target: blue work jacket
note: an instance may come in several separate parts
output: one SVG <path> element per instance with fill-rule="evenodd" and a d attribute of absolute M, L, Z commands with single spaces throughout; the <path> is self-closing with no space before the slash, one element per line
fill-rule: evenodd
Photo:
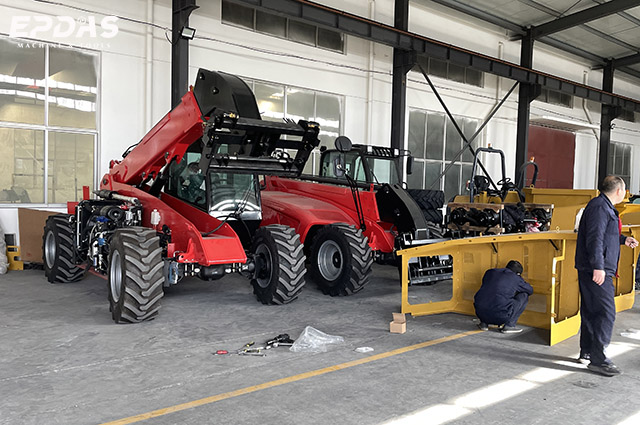
<path fill-rule="evenodd" d="M 579 225 L 575 261 L 575 268 L 583 272 L 593 272 L 593 270 L 604 270 L 608 276 L 616 274 L 620 251 L 620 245 L 625 243 L 626 237 L 620 234 L 618 213 L 606 195 L 601 194 L 589 202 L 584 211 Z"/>
<path fill-rule="evenodd" d="M 487 270 L 483 277 L 481 289 L 475 295 L 474 300 L 474 304 L 476 311 L 481 313 L 485 312 L 492 315 L 499 314 L 507 315 L 511 313 L 511 308 L 515 295 L 522 292 L 530 295 L 533 293 L 533 289 L 523 278 L 507 268 L 501 268 Z"/>

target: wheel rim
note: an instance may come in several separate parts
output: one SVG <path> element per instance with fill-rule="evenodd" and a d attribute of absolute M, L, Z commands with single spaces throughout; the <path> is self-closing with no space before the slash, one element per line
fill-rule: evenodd
<path fill-rule="evenodd" d="M 114 302 L 118 302 L 121 296 L 122 278 L 121 261 L 121 257 L 118 251 L 114 251 L 112 255 L 109 273 L 110 288 L 112 297 Z"/>
<path fill-rule="evenodd" d="M 56 242 L 54 233 L 50 230 L 47 234 L 45 241 L 45 260 L 49 269 L 53 268 L 55 262 L 57 250 Z"/>
<path fill-rule="evenodd" d="M 262 262 L 263 260 L 263 265 L 262 269 L 258 272 L 256 280 L 258 284 L 261 288 L 267 288 L 272 280 L 272 276 L 273 270 L 272 264 L 273 258 L 271 253 L 267 246 L 261 243 L 256 250 L 256 254 L 261 257 Z"/>
<path fill-rule="evenodd" d="M 322 277 L 328 281 L 335 281 L 340 275 L 343 268 L 344 260 L 341 249 L 335 241 L 329 240 L 320 245 L 317 258 L 318 264 L 318 268 Z"/>

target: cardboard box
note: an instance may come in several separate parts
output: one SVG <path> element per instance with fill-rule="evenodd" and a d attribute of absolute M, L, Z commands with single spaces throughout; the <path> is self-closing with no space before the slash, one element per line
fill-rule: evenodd
<path fill-rule="evenodd" d="M 42 252 L 44 228 L 47 218 L 51 215 L 57 214 L 56 212 L 35 210 L 26 208 L 18 208 L 19 231 L 20 247 L 20 259 L 25 262 L 29 262 L 42 263 L 43 254 Z"/>
<path fill-rule="evenodd" d="M 406 332 L 406 318 L 404 313 L 393 313 L 393 321 L 390 322 L 390 333 L 397 333 L 401 334 Z"/>

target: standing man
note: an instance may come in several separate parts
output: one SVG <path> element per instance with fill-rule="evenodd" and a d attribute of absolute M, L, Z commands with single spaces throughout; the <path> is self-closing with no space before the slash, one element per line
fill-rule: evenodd
<path fill-rule="evenodd" d="M 480 321 L 479 328 L 483 330 L 488 330 L 488 325 L 499 325 L 501 333 L 519 333 L 523 329 L 515 327 L 518 319 L 525 310 L 529 296 L 533 293 L 533 289 L 521 276 L 523 269 L 522 264 L 512 259 L 505 267 L 487 270 L 484 274 L 480 290 L 475 294 L 474 303 L 476 314 Z"/>
<path fill-rule="evenodd" d="M 639 244 L 634 238 L 621 235 L 621 222 L 614 206 L 624 199 L 626 191 L 625 183 L 621 177 L 610 175 L 605 178 L 602 184 L 600 195 L 589 202 L 584 211 L 579 225 L 575 261 L 575 266 L 578 271 L 578 276 L 581 299 L 580 361 L 590 361 L 587 369 L 606 376 L 614 376 L 622 373 L 604 354 L 605 347 L 610 343 L 615 317 L 615 310 L 613 276 L 616 275 L 620 251 L 620 245 L 625 244 L 633 249 Z"/>

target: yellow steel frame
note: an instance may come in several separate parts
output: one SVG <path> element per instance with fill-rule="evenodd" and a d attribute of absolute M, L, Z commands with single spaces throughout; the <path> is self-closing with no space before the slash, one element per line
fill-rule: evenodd
<path fill-rule="evenodd" d="M 549 345 L 555 344 L 577 334 L 580 325 L 579 306 L 579 290 L 574 262 L 577 234 L 572 231 L 552 231 L 538 233 L 511 234 L 460 239 L 406 249 L 398 252 L 402 257 L 402 312 L 418 316 L 449 312 L 474 315 L 473 297 L 481 285 L 482 278 L 486 270 L 497 267 L 504 267 L 509 260 L 519 260 L 524 266 L 523 278 L 532 285 L 534 292 L 518 323 L 549 330 Z M 451 255 L 453 259 L 452 296 L 450 300 L 417 304 L 409 304 L 408 262 L 410 258 L 435 255 Z M 623 246 L 619 266 L 620 277 L 614 280 L 617 312 L 631 308 L 634 301 L 635 261 L 638 251 Z M 622 232 L 638 238 L 640 226 L 625 226 Z"/>

